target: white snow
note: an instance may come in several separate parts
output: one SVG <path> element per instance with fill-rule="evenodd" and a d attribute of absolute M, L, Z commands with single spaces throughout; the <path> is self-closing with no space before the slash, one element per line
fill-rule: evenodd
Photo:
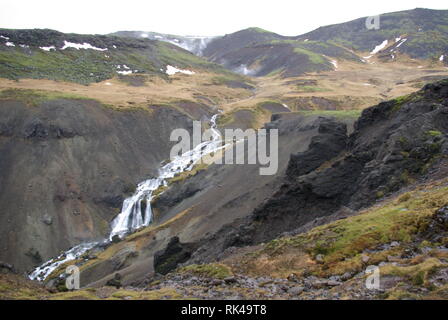
<path fill-rule="evenodd" d="M 29 46 L 24 44 L 20 44 L 19 46 L 23 48 L 29 48 Z"/>
<path fill-rule="evenodd" d="M 372 55 L 367 56 L 363 57 L 364 59 L 368 59 L 372 57 Z"/>
<path fill-rule="evenodd" d="M 127 75 L 131 74 L 134 72 L 131 70 L 129 71 L 117 71 L 118 74 Z"/>
<path fill-rule="evenodd" d="M 288 105 L 287 105 L 283 103 L 282 105 L 287 109 L 291 111 L 291 110 Z"/>
<path fill-rule="evenodd" d="M 162 39 L 163 37 L 159 35 L 155 35 L 154 37 L 158 39 Z"/>
<path fill-rule="evenodd" d="M 15 44 L 11 42 L 6 42 L 5 44 L 6 46 L 15 47 Z"/>
<path fill-rule="evenodd" d="M 331 60 L 330 62 L 332 63 L 336 71 L 338 69 L 338 65 L 336 60 Z"/>
<path fill-rule="evenodd" d="M 444 61 L 444 55 L 442 55 L 439 57 L 439 61 Z"/>
<path fill-rule="evenodd" d="M 0 38 L 4 39 L 9 40 L 10 38 L 6 36 L 0 35 Z"/>
<path fill-rule="evenodd" d="M 56 50 L 55 46 L 50 46 L 46 47 L 38 47 L 41 49 L 45 51 Z"/>
<path fill-rule="evenodd" d="M 143 38 L 147 38 L 150 36 L 148 34 L 144 33 L 143 32 L 140 36 Z"/>
<path fill-rule="evenodd" d="M 118 47 L 115 45 L 113 45 L 113 48 L 116 49 Z"/>
<path fill-rule="evenodd" d="M 376 47 L 369 53 L 373 55 L 377 53 L 386 47 L 388 43 L 388 40 L 384 40 L 381 44 L 376 46 Z"/>
<path fill-rule="evenodd" d="M 396 39 L 395 37 L 395 42 L 397 42 L 401 40 L 401 37 L 397 37 Z"/>
<path fill-rule="evenodd" d="M 363 83 L 364 86 L 371 86 L 371 84 L 369 83 Z"/>
<path fill-rule="evenodd" d="M 185 74 L 190 75 L 194 74 L 194 72 L 189 70 L 185 70 L 179 69 L 170 65 L 167 65 L 166 70 L 166 74 L 171 75 L 173 75 L 177 73 L 181 73 Z"/>
<path fill-rule="evenodd" d="M 109 86 L 113 84 L 112 83 L 108 82 L 107 82 L 104 84 Z"/>
<path fill-rule="evenodd" d="M 61 49 L 63 50 L 69 48 L 74 48 L 78 50 L 81 49 L 90 49 L 100 51 L 105 51 L 109 49 L 105 48 L 99 48 L 95 47 L 88 43 L 83 42 L 85 43 L 82 44 L 69 42 L 68 41 L 64 41 L 64 45 Z"/>

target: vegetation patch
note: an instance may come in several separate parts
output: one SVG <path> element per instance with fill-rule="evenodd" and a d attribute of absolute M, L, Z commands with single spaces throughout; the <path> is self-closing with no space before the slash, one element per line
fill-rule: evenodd
<path fill-rule="evenodd" d="M 196 264 L 191 265 L 178 269 L 177 272 L 182 273 L 191 273 L 197 276 L 205 277 L 207 278 L 224 279 L 233 275 L 233 273 L 229 266 L 223 264 L 215 263 L 205 264 L 200 265 Z"/>
<path fill-rule="evenodd" d="M 281 270 L 281 275 L 286 276 L 291 273 L 301 273 L 306 272 L 322 276 L 361 271 L 363 266 L 362 255 L 366 249 L 374 249 L 383 244 L 396 241 L 404 245 L 414 240 L 415 236 L 426 230 L 429 223 L 436 210 L 448 203 L 448 187 L 432 187 L 424 191 L 412 191 L 395 199 L 369 209 L 357 215 L 322 226 L 317 227 L 306 233 L 291 237 L 280 238 L 270 242 L 262 249 L 253 254 L 248 256 L 243 264 L 247 270 L 256 270 L 261 263 L 266 267 L 266 272 L 272 272 L 272 270 Z M 370 256 L 369 263 L 378 263 L 387 259 L 389 255 L 399 254 L 403 247 L 393 247 L 388 251 L 380 251 Z M 438 265 L 434 259 L 417 268 L 405 269 L 391 269 L 390 273 L 402 271 L 413 277 L 417 277 L 418 271 L 427 270 L 422 267 Z M 286 268 L 284 258 L 290 256 L 289 264 L 292 268 Z M 321 262 L 317 263 L 309 260 L 310 258 L 314 260 L 319 254 Z M 296 269 L 296 265 L 302 265 L 300 269 Z M 423 274 L 425 280 L 427 274 Z"/>
<path fill-rule="evenodd" d="M 61 99 L 82 100 L 92 100 L 92 99 L 74 94 L 69 93 L 65 93 L 54 91 L 37 90 L 25 89 L 15 89 L 11 88 L 0 91 L 0 100 L 12 100 L 24 102 L 27 106 L 36 106 L 46 101 Z"/>

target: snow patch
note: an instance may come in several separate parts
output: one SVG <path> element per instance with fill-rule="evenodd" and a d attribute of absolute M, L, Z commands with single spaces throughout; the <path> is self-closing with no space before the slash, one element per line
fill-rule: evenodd
<path fill-rule="evenodd" d="M 7 40 L 11 39 L 10 38 L 6 36 L 0 35 L 0 38 Z"/>
<path fill-rule="evenodd" d="M 444 61 L 444 55 L 442 55 L 439 57 L 439 61 L 442 61 L 440 62 Z"/>
<path fill-rule="evenodd" d="M 179 69 L 170 65 L 167 65 L 166 70 L 166 74 L 171 75 L 173 75 L 177 73 L 181 73 L 189 75 L 193 75 L 194 73 L 194 72 L 189 70 L 185 70 Z"/>
<path fill-rule="evenodd" d="M 332 63 L 336 71 L 338 68 L 338 64 L 336 60 L 331 60 L 330 62 Z"/>
<path fill-rule="evenodd" d="M 133 73 L 133 71 L 131 70 L 127 71 L 123 71 L 117 70 L 117 73 L 123 75 L 128 75 Z"/>
<path fill-rule="evenodd" d="M 5 44 L 6 46 L 15 47 L 15 44 L 11 42 L 6 42 Z"/>
<path fill-rule="evenodd" d="M 69 41 L 64 41 L 64 46 L 60 49 L 64 50 L 68 48 L 74 48 L 78 50 L 81 49 L 90 49 L 100 51 L 105 51 L 109 49 L 105 48 L 101 48 L 95 47 L 88 43 L 84 42 L 83 44 L 68 42 Z"/>
<path fill-rule="evenodd" d="M 289 106 L 283 103 L 282 105 L 284 105 L 282 106 L 289 110 L 292 111 Z"/>
<path fill-rule="evenodd" d="M 38 47 L 41 49 L 45 51 L 56 50 L 55 46 L 50 46 L 46 47 Z"/>
<path fill-rule="evenodd" d="M 370 53 L 372 55 L 376 54 L 377 53 L 386 47 L 388 43 L 388 40 L 384 40 L 381 44 L 376 46 Z"/>

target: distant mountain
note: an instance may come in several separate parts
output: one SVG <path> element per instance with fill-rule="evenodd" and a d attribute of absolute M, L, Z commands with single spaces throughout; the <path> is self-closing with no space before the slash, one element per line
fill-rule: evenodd
<path fill-rule="evenodd" d="M 224 57 L 227 53 L 250 46 L 255 44 L 264 43 L 276 40 L 286 40 L 290 38 L 262 29 L 253 27 L 246 29 L 220 37 L 215 37 L 207 46 L 203 51 L 203 55 L 212 59 L 213 60 L 219 60 Z"/>
<path fill-rule="evenodd" d="M 380 15 L 380 30 L 370 30 L 366 28 L 366 17 L 344 23 L 322 27 L 308 33 L 294 37 L 287 37 L 258 28 L 249 28 L 223 36 L 213 37 L 186 37 L 139 31 L 118 32 L 113 35 L 141 38 L 157 39 L 175 44 L 204 57 L 229 69 L 245 75 L 260 76 L 279 74 L 285 77 L 296 76 L 309 72 L 321 71 L 335 69 L 337 64 L 337 59 L 350 60 L 360 62 L 372 52 L 387 60 L 394 60 L 401 54 L 405 54 L 411 58 L 439 60 L 448 63 L 448 10 L 417 9 L 384 14 Z"/>
<path fill-rule="evenodd" d="M 259 28 L 249 28 L 220 38 L 216 38 L 211 41 L 203 51 L 203 56 L 232 70 L 246 75 L 261 76 L 276 74 L 280 74 L 285 77 L 293 76 L 297 76 L 307 72 L 330 70 L 336 68 L 337 62 L 332 58 L 342 58 L 356 61 L 360 61 L 359 57 L 348 50 L 339 45 L 327 42 L 295 40 L 295 38 L 282 36 Z"/>
<path fill-rule="evenodd" d="M 380 27 L 377 31 L 373 29 L 369 30 L 365 27 L 366 18 L 360 18 L 349 22 L 322 27 L 300 36 L 296 37 L 297 40 L 330 41 L 357 51 L 369 52 L 373 51 L 376 47 L 384 43 L 384 51 L 408 54 L 411 58 L 430 59 L 440 59 L 441 55 L 448 55 L 448 10 L 436 10 L 417 8 L 412 10 L 383 14 L 380 17 Z"/>
<path fill-rule="evenodd" d="M 207 47 L 207 44 L 215 37 L 191 36 L 182 36 L 166 34 L 154 32 L 136 31 L 121 31 L 110 34 L 111 35 L 121 37 L 141 38 L 145 39 L 157 40 L 167 42 L 173 44 L 191 52 L 197 55 L 202 55 L 202 51 Z"/>
<path fill-rule="evenodd" d="M 44 29 L 20 30 L 0 29 L 0 59 L 2 63 L 0 67 L 0 77 L 12 79 L 29 78 L 41 78 L 76 82 L 84 84 L 106 80 L 118 75 L 146 74 L 162 76 L 166 76 L 167 66 L 170 65 L 179 68 L 201 69 L 216 72 L 227 72 L 220 66 L 207 61 L 177 46 L 165 42 L 146 39 L 137 39 L 113 36 L 95 35 L 65 34 L 57 31 Z"/>

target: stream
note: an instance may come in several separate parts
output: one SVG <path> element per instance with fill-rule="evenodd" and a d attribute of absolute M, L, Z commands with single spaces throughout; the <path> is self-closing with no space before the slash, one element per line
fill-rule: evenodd
<path fill-rule="evenodd" d="M 98 246 L 103 246 L 109 244 L 116 235 L 122 239 L 127 235 L 143 227 L 150 225 L 153 220 L 151 201 L 153 198 L 153 192 L 159 188 L 168 185 L 167 180 L 183 172 L 192 170 L 195 164 L 203 157 L 226 147 L 223 143 L 221 134 L 216 128 L 216 121 L 219 114 L 214 114 L 210 120 L 211 140 L 202 142 L 189 151 L 177 156 L 168 163 L 159 168 L 159 175 L 155 178 L 149 179 L 139 183 L 134 194 L 123 202 L 121 213 L 117 215 L 111 224 L 111 231 L 108 237 L 102 241 L 94 242 L 82 243 L 68 250 L 57 257 L 46 262 L 32 271 L 29 275 L 30 280 L 43 281 L 55 270 L 63 264 L 69 261 L 76 260 L 88 251 Z"/>

